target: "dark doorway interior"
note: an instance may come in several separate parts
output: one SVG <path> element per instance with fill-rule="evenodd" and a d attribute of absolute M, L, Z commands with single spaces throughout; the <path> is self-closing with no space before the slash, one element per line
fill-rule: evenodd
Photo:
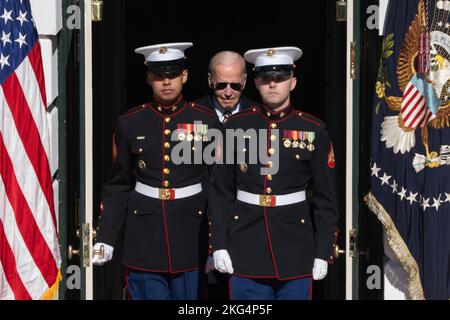
<path fill-rule="evenodd" d="M 383 300 L 383 289 L 369 290 L 366 283 L 368 276 L 367 271 L 369 266 L 384 266 L 384 255 L 382 226 L 375 215 L 369 210 L 363 199 L 366 194 L 370 191 L 370 155 L 372 110 L 375 93 L 375 84 L 377 80 L 383 37 L 379 36 L 379 29 L 369 29 L 366 22 L 369 18 L 366 8 L 372 5 L 378 5 L 380 1 L 374 0 L 362 0 L 361 5 L 361 25 L 361 65 L 360 98 L 361 111 L 360 112 L 360 175 L 358 195 L 359 200 L 359 227 L 358 248 L 361 253 L 359 257 L 359 299 L 364 300 Z M 381 282 L 381 288 L 385 287 Z"/>
<path fill-rule="evenodd" d="M 213 54 L 222 50 L 233 50 L 242 54 L 249 49 L 282 46 L 299 46 L 305 53 L 297 65 L 298 86 L 293 95 L 295 106 L 322 119 L 326 123 L 334 143 L 337 162 L 338 183 L 341 213 L 340 229 L 345 230 L 345 60 L 345 23 L 335 22 L 335 1 L 306 1 L 299 3 L 301 10 L 294 10 L 287 4 L 268 7 L 257 1 L 245 1 L 246 8 L 233 3 L 211 2 L 202 4 L 190 1 L 158 1 L 118 0 L 104 2 L 104 20 L 94 25 L 94 39 L 93 43 L 94 61 L 94 174 L 95 208 L 99 208 L 101 190 L 111 166 L 112 135 L 120 113 L 150 100 L 152 93 L 145 80 L 145 69 L 142 56 L 134 53 L 136 47 L 159 43 L 192 41 L 195 45 L 186 52 L 189 62 L 190 77 L 183 94 L 188 100 L 197 98 L 207 93 L 207 65 Z M 120 263 L 120 244 L 116 245 L 114 262 L 102 268 L 95 268 L 94 296 L 98 299 L 120 299 L 124 297 L 123 289 L 125 281 Z M 340 258 L 332 267 L 329 277 L 315 286 L 314 297 L 320 299 L 345 299 L 345 270 L 344 259 Z M 250 67 L 246 95 L 258 102 L 258 95 L 253 86 L 253 78 Z M 340 247 L 345 245 L 344 232 L 341 232 Z"/>

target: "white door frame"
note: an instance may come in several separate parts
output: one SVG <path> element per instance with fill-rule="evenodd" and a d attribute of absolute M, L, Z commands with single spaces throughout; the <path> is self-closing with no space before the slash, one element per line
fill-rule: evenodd
<path fill-rule="evenodd" d="M 347 82 L 346 86 L 347 90 L 346 101 L 347 99 L 346 118 L 347 123 L 346 136 L 346 228 L 345 232 L 346 242 L 346 252 L 345 256 L 346 262 L 346 300 L 353 300 L 353 259 L 350 255 L 350 247 L 349 238 L 350 231 L 353 227 L 353 162 L 354 162 L 353 155 L 353 114 L 354 102 L 353 91 L 354 81 L 351 77 L 351 44 L 354 39 L 353 35 L 354 27 L 354 19 L 353 8 L 354 0 L 347 0 L 347 39 L 346 43 L 347 51 Z"/>
<path fill-rule="evenodd" d="M 84 131 L 85 137 L 84 145 L 85 163 L 85 177 L 84 181 L 85 195 L 86 195 L 84 204 L 85 219 L 84 223 L 89 225 L 90 242 L 89 245 L 89 253 L 92 253 L 92 234 L 93 212 L 93 98 L 92 75 L 92 35 L 91 0 L 84 0 L 84 73 L 85 77 L 84 82 L 84 87 L 85 93 L 84 98 L 85 112 Z M 89 264 L 85 269 L 85 295 L 84 299 L 89 300 L 93 300 L 93 267 L 91 263 L 91 259 L 89 259 Z"/>

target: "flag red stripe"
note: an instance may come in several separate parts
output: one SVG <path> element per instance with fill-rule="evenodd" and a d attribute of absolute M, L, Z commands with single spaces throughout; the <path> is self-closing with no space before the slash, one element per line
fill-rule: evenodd
<path fill-rule="evenodd" d="M 412 103 L 419 93 L 419 91 L 417 90 L 411 95 L 413 96 L 406 95 L 404 96 L 404 100 L 402 104 L 402 112 L 405 112 L 410 104 Z"/>
<path fill-rule="evenodd" d="M 415 114 L 414 118 L 410 121 L 408 121 L 409 124 L 414 124 L 425 112 L 426 111 L 425 100 L 422 96 L 412 110 L 418 110 Z M 412 111 L 408 116 L 407 118 L 414 113 Z M 407 121 L 408 120 L 406 118 L 405 121 L 406 123 Z"/>
<path fill-rule="evenodd" d="M 403 96 L 406 97 L 408 96 L 415 87 L 410 83 L 407 87 L 407 89 Z"/>
<path fill-rule="evenodd" d="M 2 265 L 5 276 L 8 282 L 9 286 L 14 294 L 15 299 L 24 300 L 31 300 L 31 297 L 25 287 L 17 271 L 15 259 L 14 254 L 7 240 L 4 230 L 4 226 L 2 220 L 0 220 L 0 261 Z"/>
<path fill-rule="evenodd" d="M 44 75 L 42 62 L 41 55 L 41 49 L 39 40 L 30 52 L 28 56 L 28 58 L 36 76 L 40 90 L 40 92 L 44 106 L 47 109 L 46 93 L 45 86 L 45 75 Z"/>
<path fill-rule="evenodd" d="M 3 85 L 5 98 L 8 104 L 14 119 L 15 124 L 23 145 L 35 171 L 40 184 L 48 203 L 50 209 L 55 230 L 57 230 L 56 216 L 55 211 L 52 184 L 52 179 L 47 155 L 41 141 L 39 131 L 34 120 L 19 82 L 15 73 L 12 73 Z"/>
<path fill-rule="evenodd" d="M 417 90 L 414 94 L 414 97 L 408 100 L 405 104 L 403 110 L 402 108 L 402 113 L 407 114 L 408 114 L 414 111 L 414 106 L 419 102 L 422 97 L 421 95 L 419 96 L 418 97 L 419 92 Z"/>
<path fill-rule="evenodd" d="M 426 113 L 426 114 L 421 121 L 419 125 L 419 127 L 421 127 L 428 123 L 429 119 L 431 118 L 432 114 L 428 109 Z"/>
<path fill-rule="evenodd" d="M 424 98 L 421 96 L 417 101 L 415 105 L 411 108 L 410 112 L 408 113 L 404 119 L 405 124 L 408 120 L 414 113 L 417 109 L 420 104 L 424 101 Z M 415 114 L 417 117 L 417 113 L 421 113 L 419 112 L 416 112 Z M 420 111 L 421 108 L 419 108 L 419 111 Z"/>
<path fill-rule="evenodd" d="M 422 127 L 422 125 L 427 118 L 428 116 L 428 108 L 427 108 L 425 99 L 422 100 L 424 100 L 421 107 L 420 118 L 418 115 L 415 120 L 414 118 L 413 124 L 417 122 L 418 122 L 416 127 Z"/>
<path fill-rule="evenodd" d="M 412 125 L 413 124 L 417 122 L 418 122 L 416 126 L 413 126 L 418 128 L 422 126 L 423 121 L 427 118 L 427 114 L 426 110 L 421 110 L 421 111 L 417 117 L 412 121 Z"/>
<path fill-rule="evenodd" d="M 54 258 L 37 224 L 20 187 L 14 173 L 14 168 L 4 143 L 2 134 L 0 134 L 0 175 L 5 186 L 6 194 L 13 210 L 16 222 L 25 243 L 32 257 L 49 287 L 53 285 L 58 272 Z"/>

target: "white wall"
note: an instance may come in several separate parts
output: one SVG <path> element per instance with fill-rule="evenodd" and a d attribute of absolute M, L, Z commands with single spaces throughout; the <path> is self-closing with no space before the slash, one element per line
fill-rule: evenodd
<path fill-rule="evenodd" d="M 44 72 L 46 85 L 47 107 L 54 106 L 48 114 L 48 119 L 50 134 L 50 156 L 49 160 L 52 177 L 59 168 L 58 155 L 58 106 L 53 105 L 58 95 L 58 63 L 57 36 L 62 27 L 62 0 L 30 0 L 32 13 L 39 35 L 39 41 L 41 45 Z M 59 189 L 57 181 L 54 181 L 54 188 L 55 206 L 56 212 L 58 212 L 59 194 Z"/>
<path fill-rule="evenodd" d="M 378 28 L 381 36 L 384 35 L 384 28 L 386 17 L 389 0 L 380 0 L 379 7 L 379 18 L 378 20 L 379 24 Z"/>

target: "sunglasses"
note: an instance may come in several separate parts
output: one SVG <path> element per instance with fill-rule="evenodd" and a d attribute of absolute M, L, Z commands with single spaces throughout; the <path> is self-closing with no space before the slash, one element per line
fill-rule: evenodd
<path fill-rule="evenodd" d="M 241 91 L 243 87 L 241 83 L 233 83 L 219 82 L 215 84 L 214 83 L 213 88 L 216 90 L 222 90 L 226 89 L 230 84 L 231 89 L 235 91 Z"/>

